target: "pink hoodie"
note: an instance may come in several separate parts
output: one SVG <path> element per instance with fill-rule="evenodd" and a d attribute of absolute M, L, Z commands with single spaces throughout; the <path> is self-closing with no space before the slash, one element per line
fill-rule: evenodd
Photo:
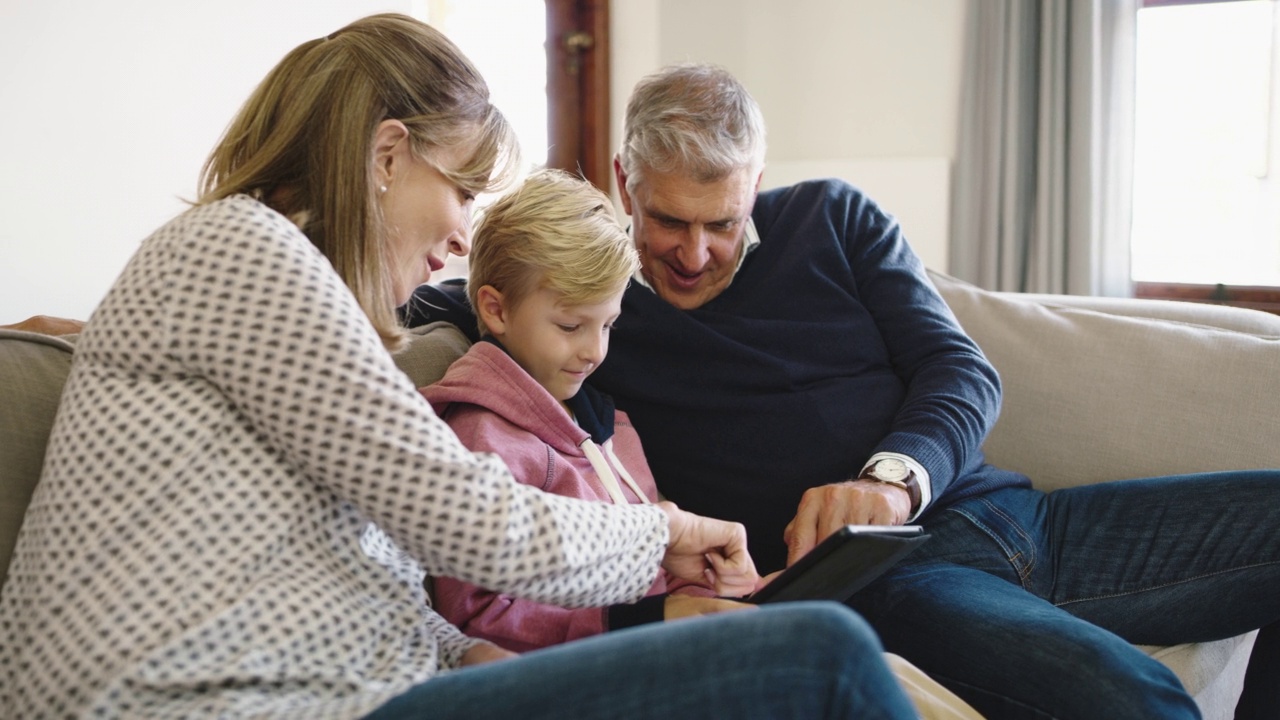
<path fill-rule="evenodd" d="M 555 494 L 607 502 L 613 502 L 587 454 L 593 452 L 597 463 L 604 462 L 617 478 L 617 486 L 628 503 L 641 501 L 624 476 L 629 475 L 650 502 L 659 498 L 637 434 L 624 413 L 615 411 L 613 436 L 597 449 L 587 432 L 578 426 L 562 406 L 500 347 L 490 342 L 479 342 L 449 368 L 442 380 L 420 391 L 470 450 L 498 454 L 506 463 L 517 480 Z M 435 577 L 433 587 L 433 605 L 440 614 L 472 637 L 485 639 L 513 651 L 523 652 L 607 631 L 607 608 L 569 609 L 503 596 L 451 578 Z M 648 595 L 668 592 L 666 573 L 660 573 Z M 689 587 L 698 594 L 713 594 Z"/>

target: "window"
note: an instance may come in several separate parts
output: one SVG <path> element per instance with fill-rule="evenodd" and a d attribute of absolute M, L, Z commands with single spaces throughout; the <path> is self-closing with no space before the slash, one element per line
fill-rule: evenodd
<path fill-rule="evenodd" d="M 528 0 L 425 0 L 418 15 L 450 37 L 477 67 L 489 86 L 492 100 L 514 126 L 520 142 L 526 167 L 549 166 L 578 173 L 607 192 L 610 186 L 608 24 L 608 0 L 545 0 L 545 4 Z M 466 275 L 466 259 L 451 257 L 442 271 L 433 275 L 433 281 Z"/>
<path fill-rule="evenodd" d="M 1239 304 L 1280 311 L 1280 52 L 1280 11 L 1273 0 L 1184 1 L 1148 0 L 1138 14 L 1132 261 L 1132 274 L 1140 297 L 1172 297 Z"/>
<path fill-rule="evenodd" d="M 529 166 L 547 165 L 577 172 L 607 192 L 610 181 L 608 0 L 546 0 L 542 3 L 525 0 L 426 0 L 422 14 L 426 20 L 449 36 L 476 65 L 490 86 L 493 101 L 515 126 Z"/>
<path fill-rule="evenodd" d="M 492 100 L 513 125 L 519 138 L 526 162 L 531 166 L 544 164 L 547 157 L 547 114 L 545 33 L 546 17 L 543 4 L 524 0 L 467 0 L 463 2 L 430 3 L 427 7 L 426 21 L 444 32 L 477 67 L 489 86 Z"/>

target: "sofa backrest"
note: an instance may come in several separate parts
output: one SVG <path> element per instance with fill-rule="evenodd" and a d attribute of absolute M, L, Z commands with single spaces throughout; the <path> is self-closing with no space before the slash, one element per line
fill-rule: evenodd
<path fill-rule="evenodd" d="M 1003 379 L 1002 411 L 983 448 L 990 463 L 1028 475 L 1037 487 L 1047 490 L 1100 481 L 1199 472 L 1280 467 L 1280 443 L 1274 442 L 1274 420 L 1280 413 L 1280 317 L 1254 310 L 1184 302 L 989 292 L 935 272 L 931 278 L 967 333 L 977 342 Z"/>
<path fill-rule="evenodd" d="M 4 582 L 23 516 L 41 472 L 45 450 L 62 390 L 70 368 L 75 338 L 50 336 L 0 329 L 0 587 Z M 407 347 L 395 356 L 396 362 L 419 387 L 439 379 L 452 361 L 465 352 L 469 344 L 464 334 L 451 325 L 437 323 L 414 330 Z"/>
<path fill-rule="evenodd" d="M 1280 409 L 1280 318 L 1252 311 L 1178 303 L 1041 296 L 1032 297 L 983 291 L 942 274 L 932 278 L 960 321 L 1000 372 L 1004 385 L 1003 413 L 983 447 L 992 463 L 1026 473 L 1044 490 L 1105 479 L 1209 470 L 1280 467 L 1280 443 L 1275 443 L 1269 430 Z M 50 428 L 70 363 L 73 344 L 64 339 L 0 329 L 0 570 L 6 572 L 23 514 L 38 479 Z M 418 387 L 432 383 L 470 346 L 462 331 L 438 322 L 416 330 L 408 347 L 394 358 Z"/>

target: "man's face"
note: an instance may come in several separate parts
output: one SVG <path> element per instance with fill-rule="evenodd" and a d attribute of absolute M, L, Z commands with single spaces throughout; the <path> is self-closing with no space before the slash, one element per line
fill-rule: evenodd
<path fill-rule="evenodd" d="M 642 262 L 642 273 L 659 297 L 678 308 L 686 310 L 697 308 L 719 295 L 732 281 L 761 175 L 744 168 L 718 181 L 702 184 L 680 174 L 647 172 L 631 193 L 626 190 L 624 173 L 616 166 L 621 197 L 625 211 L 632 217 L 632 233 Z"/>

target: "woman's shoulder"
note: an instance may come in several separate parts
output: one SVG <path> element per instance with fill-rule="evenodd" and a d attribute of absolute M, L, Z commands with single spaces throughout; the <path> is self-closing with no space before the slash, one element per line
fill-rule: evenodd
<path fill-rule="evenodd" d="M 311 248 L 307 251 L 319 254 L 297 225 L 267 205 L 247 195 L 234 195 L 222 199 L 195 205 L 173 219 L 154 233 L 151 241 L 163 244 L 179 244 L 186 247 L 225 246 L 231 252 L 238 247 L 241 253 L 273 247 Z"/>
<path fill-rule="evenodd" d="M 190 277 L 206 279 L 233 277 L 285 283 L 289 277 L 326 277 L 332 273 L 331 265 L 297 225 L 265 204 L 247 195 L 235 195 L 192 207 L 155 232 L 143 245 L 143 250 L 159 254 L 162 264 Z"/>
<path fill-rule="evenodd" d="M 179 225 L 194 226 L 214 222 L 233 223 L 238 220 L 254 223 L 270 222 L 274 217 L 284 217 L 264 203 L 248 195 L 236 194 L 215 200 L 191 204 L 189 208 L 172 219 L 169 225 Z"/>

